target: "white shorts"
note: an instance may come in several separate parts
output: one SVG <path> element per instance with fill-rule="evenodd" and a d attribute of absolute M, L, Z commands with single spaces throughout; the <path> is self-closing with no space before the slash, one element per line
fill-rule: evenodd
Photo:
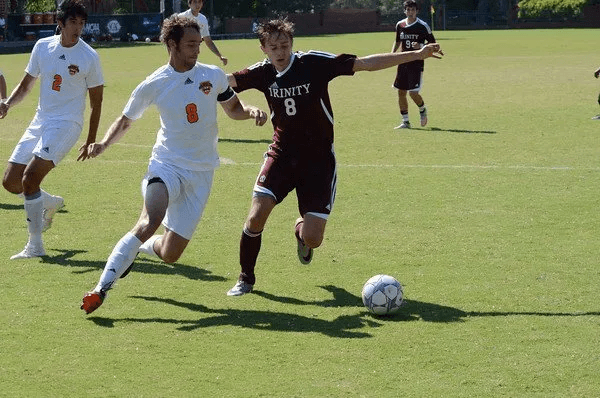
<path fill-rule="evenodd" d="M 41 122 L 36 115 L 16 146 L 12 154 L 9 159 L 9 162 L 20 164 L 28 164 L 35 155 L 45 160 L 49 160 L 53 162 L 55 166 L 62 160 L 76 143 L 81 134 L 82 128 L 80 124 L 72 121 L 57 121 Z"/>
<path fill-rule="evenodd" d="M 173 165 L 162 163 L 151 159 L 145 176 L 142 182 L 142 193 L 145 198 L 146 188 L 149 180 L 154 177 L 158 177 L 165 183 L 169 197 L 169 202 L 163 223 L 165 227 L 190 241 L 201 218 L 209 196 L 213 180 L 214 170 L 204 171 L 198 171 L 183 169 Z"/>

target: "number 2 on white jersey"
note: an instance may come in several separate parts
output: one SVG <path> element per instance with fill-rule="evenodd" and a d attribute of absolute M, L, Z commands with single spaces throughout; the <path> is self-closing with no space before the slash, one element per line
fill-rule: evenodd
<path fill-rule="evenodd" d="M 60 92 L 62 82 L 62 78 L 61 75 L 55 73 L 54 78 L 52 85 L 52 90 Z"/>

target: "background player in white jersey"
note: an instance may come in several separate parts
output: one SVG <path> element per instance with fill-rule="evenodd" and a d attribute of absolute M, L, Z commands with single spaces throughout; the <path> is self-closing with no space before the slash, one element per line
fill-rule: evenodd
<path fill-rule="evenodd" d="M 138 222 L 116 245 L 108 259 L 97 286 L 84 296 L 81 307 L 88 315 L 101 305 L 108 290 L 112 288 L 117 279 L 127 274 L 138 252 L 157 256 L 167 263 L 174 263 L 184 251 L 200 220 L 212 185 L 214 170 L 219 164 L 217 149 L 217 103 L 220 103 L 226 114 L 234 120 L 255 119 L 256 125 L 263 125 L 267 119 L 266 113 L 255 107 L 241 103 L 233 90 L 229 87 L 226 74 L 219 67 L 196 63 L 202 39 L 199 26 L 195 20 L 175 15 L 164 21 L 161 33 L 161 41 L 168 47 L 169 63 L 154 72 L 134 90 L 121 116 L 112 124 L 102 141 L 90 145 L 90 157 L 96 157 L 125 134 L 135 120 L 141 117 L 144 111 L 153 104 L 158 108 L 161 124 L 143 184 L 144 205 Z M 165 228 L 164 235 L 153 235 L 162 222 Z"/>
<path fill-rule="evenodd" d="M 222 55 L 212 40 L 210 36 L 209 25 L 207 18 L 202 14 L 200 12 L 204 4 L 204 0 L 188 0 L 188 5 L 190 8 L 184 12 L 180 13 L 179 15 L 196 19 L 200 27 L 200 32 L 202 37 L 202 41 L 206 43 L 207 47 L 222 61 L 223 65 L 227 65 L 228 59 Z"/>
<path fill-rule="evenodd" d="M 11 257 L 12 259 L 45 256 L 41 233 L 50 226 L 53 214 L 64 204 L 62 197 L 50 195 L 41 189 L 40 185 L 45 177 L 64 157 L 76 143 L 82 131 L 86 98 L 89 92 L 91 110 L 87 140 L 81 147 L 78 160 L 88 159 L 88 144 L 95 141 L 100 117 L 103 94 L 103 78 L 98 54 L 80 38 L 87 16 L 86 10 L 79 0 L 66 0 L 59 6 L 57 16 L 61 34 L 38 40 L 34 47 L 23 78 L 7 100 L 0 105 L 0 118 L 4 118 L 10 108 L 23 100 L 33 87 L 36 80 L 40 77 L 40 94 L 36 114 L 11 155 L 3 179 L 3 187 L 13 194 L 23 194 L 28 225 L 29 239 L 23 251 Z"/>
<path fill-rule="evenodd" d="M 423 99 L 420 93 L 422 87 L 424 64 L 424 60 L 418 60 L 398 65 L 396 77 L 393 85 L 398 91 L 398 100 L 401 116 L 401 124 L 395 128 L 410 128 L 407 93 L 419 108 L 420 116 L 420 123 L 423 128 L 427 123 L 427 110 Z M 429 26 L 423 21 L 416 17 L 419 9 L 416 0 L 408 0 L 403 3 L 404 7 L 404 11 L 407 17 L 396 24 L 396 34 L 395 41 L 393 45 L 392 52 L 396 52 L 400 47 L 402 51 L 411 51 L 419 49 L 427 43 L 435 43 L 435 39 Z"/>
<path fill-rule="evenodd" d="M 5 101 L 7 97 L 7 88 L 6 81 L 2 72 L 1 70 L 0 73 L 0 99 L 1 101 Z"/>
<path fill-rule="evenodd" d="M 279 19 L 259 26 L 257 32 L 263 52 L 267 55 L 268 59 L 228 76 L 230 85 L 238 92 L 253 88 L 263 92 L 269 106 L 274 130 L 273 141 L 265 155 L 265 160 L 254 187 L 251 208 L 245 223 L 240 241 L 240 259 L 241 271 L 237 284 L 226 293 L 231 296 L 238 296 L 252 291 L 255 280 L 254 271 L 261 244 L 261 235 L 270 213 L 292 190 L 296 190 L 300 215 L 295 224 L 299 261 L 306 265 L 312 260 L 312 250 L 322 244 L 326 223 L 334 203 L 336 186 L 336 162 L 333 147 L 333 113 L 328 94 L 328 82 L 340 75 L 352 75 L 358 71 L 373 71 L 395 66 L 401 63 L 432 57 L 439 58 L 442 54 L 438 44 L 429 44 L 418 51 L 398 53 L 376 54 L 363 57 L 347 54 L 336 55 L 322 52 L 292 52 L 293 40 L 293 23 Z"/>

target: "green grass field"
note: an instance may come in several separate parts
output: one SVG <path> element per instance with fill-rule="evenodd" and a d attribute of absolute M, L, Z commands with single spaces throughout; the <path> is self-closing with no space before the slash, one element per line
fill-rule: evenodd
<path fill-rule="evenodd" d="M 232 299 L 224 294 L 237 280 L 239 238 L 250 200 L 251 189 L 272 132 L 270 126 L 258 128 L 250 122 L 232 122 L 220 111 L 220 155 L 228 161 L 216 173 L 214 189 L 198 231 L 178 263 L 171 266 L 140 256 L 132 273 L 118 284 L 100 309 L 88 317 L 78 308 L 82 295 L 96 284 L 112 246 L 135 224 L 141 207 L 140 185 L 159 124 L 156 111 L 151 108 L 124 138 L 98 159 L 77 163 L 75 150 L 48 176 L 43 188 L 65 198 L 66 206 L 45 236 L 47 258 L 9 261 L 11 255 L 21 250 L 27 238 L 22 201 L 4 191 L 0 194 L 0 374 L 0 397 L 104 396 L 109 397 L 247 396 L 252 397 L 587 397 L 600 396 L 600 348 L 599 257 L 600 122 L 589 119 L 599 112 L 596 101 L 600 84 L 596 79 L 598 30 L 559 30 L 435 32 L 447 57 L 427 61 L 422 94 L 429 108 L 429 126 L 405 131 L 392 130 L 400 122 L 393 69 L 338 78 L 329 85 L 336 121 L 336 151 L 339 163 L 338 197 L 323 244 L 310 266 L 301 266 L 296 258 L 293 225 L 297 212 L 294 194 L 275 210 L 264 233 L 254 294 Z M 136 84 L 168 59 L 163 46 L 141 44 L 135 47 L 100 49 L 106 82 L 100 137 L 119 114 Z M 363 283 L 378 272 L 393 275 L 404 285 L 406 304 L 394 317 L 380 318 L 369 315 L 359 299 Z M 393 32 L 296 38 L 295 49 L 366 54 L 391 50 Z M 38 88 L 0 123 L 0 159 L 4 164 L 34 114 Z M 257 40 L 218 41 L 219 49 L 231 60 L 225 71 L 232 72 L 262 59 Z M 1 55 L 0 64 L 11 90 L 22 76 L 29 54 Z M 242 93 L 242 100 L 267 107 L 260 94 Z M 203 46 L 200 60 L 213 64 L 219 60 Z M 410 103 L 413 126 L 418 124 L 417 107 Z"/>

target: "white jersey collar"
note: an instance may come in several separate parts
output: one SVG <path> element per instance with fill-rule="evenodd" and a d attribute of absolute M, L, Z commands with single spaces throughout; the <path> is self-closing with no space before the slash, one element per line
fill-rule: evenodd
<path fill-rule="evenodd" d="M 276 76 L 276 77 L 280 77 L 284 75 L 291 67 L 296 57 L 295 53 L 292 53 L 290 59 L 290 61 L 288 65 L 282 72 L 278 72 Z"/>

